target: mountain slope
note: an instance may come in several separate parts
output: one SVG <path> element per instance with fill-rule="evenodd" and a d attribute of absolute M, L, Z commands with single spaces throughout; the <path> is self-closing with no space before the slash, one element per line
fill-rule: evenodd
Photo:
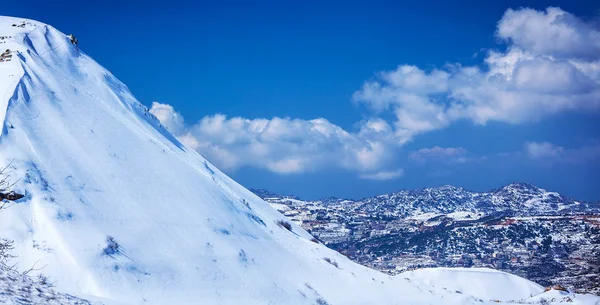
<path fill-rule="evenodd" d="M 20 179 L 15 188 L 28 196 L 0 214 L 0 232 L 15 242 L 18 267 L 23 270 L 35 266 L 52 280 L 60 291 L 110 304 L 405 304 L 481 304 L 476 297 L 405 279 L 392 277 L 357 265 L 338 253 L 311 241 L 312 236 L 293 223 L 289 230 L 278 224 L 284 217 L 259 198 L 229 178 L 202 157 L 175 139 L 133 96 L 124 84 L 73 45 L 63 33 L 42 23 L 3 16 L 0 20 L 0 35 L 8 36 L 1 45 L 13 55 L 10 61 L 0 62 L 1 88 L 0 113 L 3 127 L 0 137 L 0 162 L 11 165 L 13 179 Z M 529 290 L 527 296 L 539 293 L 539 287 Z"/>
<path fill-rule="evenodd" d="M 404 273 L 400 276 L 409 278 L 415 281 L 421 281 L 427 284 L 439 285 L 452 291 L 459 291 L 480 298 L 490 298 L 496 300 L 508 301 L 521 299 L 529 297 L 532 291 L 540 291 L 544 288 L 538 285 L 519 277 L 501 272 L 478 268 L 471 268 L 467 269 L 457 268 L 453 269 L 449 268 L 429 268 Z"/>

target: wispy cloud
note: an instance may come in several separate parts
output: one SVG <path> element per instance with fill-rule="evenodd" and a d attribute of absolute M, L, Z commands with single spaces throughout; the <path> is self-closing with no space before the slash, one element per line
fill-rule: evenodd
<path fill-rule="evenodd" d="M 402 169 L 397 169 L 399 170 L 391 171 L 384 171 L 371 174 L 362 174 L 361 173 L 360 178 L 364 179 L 381 181 L 390 180 L 402 177 L 404 174 L 404 170 Z"/>
<path fill-rule="evenodd" d="M 444 148 L 436 146 L 432 148 L 423 148 L 416 151 L 410 153 L 409 158 L 415 161 L 422 162 L 422 163 L 430 161 L 442 162 L 447 163 L 462 163 L 466 162 L 470 159 L 469 152 L 465 149 L 461 147 L 455 148 Z"/>
<path fill-rule="evenodd" d="M 587 163 L 600 161 L 600 145 L 597 144 L 593 145 L 570 149 L 547 142 L 526 142 L 524 145 L 525 152 L 531 160 L 555 163 L 569 163 L 573 164 L 580 163 Z"/>
<path fill-rule="evenodd" d="M 524 146 L 527 154 L 529 158 L 533 159 L 554 158 L 558 158 L 565 153 L 565 149 L 562 147 L 554 145 L 548 142 L 526 142 Z"/>

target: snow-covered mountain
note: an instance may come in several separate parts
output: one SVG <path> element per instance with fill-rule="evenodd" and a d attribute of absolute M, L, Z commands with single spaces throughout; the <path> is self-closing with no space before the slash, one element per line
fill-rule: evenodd
<path fill-rule="evenodd" d="M 476 213 L 480 212 L 488 214 L 499 212 L 505 212 L 512 215 L 556 215 L 578 213 L 600 212 L 600 202 L 586 202 L 570 199 L 556 192 L 548 191 L 530 184 L 521 182 L 516 182 L 491 191 L 483 192 L 470 191 L 463 188 L 447 185 L 439 187 L 427 188 L 416 190 L 402 190 L 397 192 L 354 200 L 332 197 L 324 199 L 309 201 L 315 204 L 324 206 L 341 205 L 364 212 L 371 210 L 384 209 L 400 217 L 414 216 L 425 213 L 432 213 L 445 214 L 459 211 Z M 287 199 L 301 200 L 297 196 L 289 195 L 283 196 L 265 189 L 250 189 L 261 198 L 276 199 Z"/>
<path fill-rule="evenodd" d="M 450 270 L 441 275 L 407 274 L 393 277 L 355 264 L 341 254 L 311 241 L 312 236 L 295 224 L 288 224 L 282 215 L 262 200 L 226 176 L 201 156 L 178 141 L 134 97 L 127 87 L 73 44 L 66 35 L 43 23 L 16 18 L 0 17 L 0 47 L 6 50 L 0 62 L 0 164 L 9 164 L 16 189 L 27 196 L 0 213 L 0 237 L 15 240 L 16 269 L 34 271 L 46 275 L 59 291 L 84 298 L 94 303 L 115 304 L 467 304 L 494 303 L 498 291 L 504 291 L 501 301 L 527 301 L 531 296 L 545 297 L 548 293 L 541 286 L 512 275 L 486 269 L 465 277 L 460 270 Z M 0 277 L 0 295 L 18 304 L 31 301 L 4 277 Z M 472 280 L 480 284 L 476 294 L 448 288 L 448 279 L 455 275 L 466 289 Z M 596 304 L 598 298 L 568 293 L 555 302 L 573 301 L 577 304 Z"/>
<path fill-rule="evenodd" d="M 451 186 L 404 191 L 356 200 L 332 198 L 310 201 L 305 201 L 293 196 L 280 196 L 265 190 L 253 191 L 328 246 L 339 251 L 359 263 L 393 275 L 409 270 L 424 267 L 492 267 L 525 277 L 547 286 L 557 284 L 579 291 L 600 294 L 600 204 L 576 201 L 526 183 L 515 183 L 487 192 L 474 192 Z"/>
<path fill-rule="evenodd" d="M 529 184 L 520 182 L 507 185 L 498 189 L 487 192 L 475 192 L 452 186 L 445 186 L 433 188 L 427 188 L 420 190 L 405 190 L 390 194 L 382 195 L 357 201 L 366 210 L 384 205 L 399 215 L 412 216 L 424 213 L 433 213 L 444 214 L 461 211 L 466 212 L 490 214 L 500 212 L 516 215 L 558 215 L 566 213 L 586 213 L 592 211 L 600 212 L 600 204 L 596 203 L 579 202 L 565 197 L 556 192 L 548 191 Z"/>

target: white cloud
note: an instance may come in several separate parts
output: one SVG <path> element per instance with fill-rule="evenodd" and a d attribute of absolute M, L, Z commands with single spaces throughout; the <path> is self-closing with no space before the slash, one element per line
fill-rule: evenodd
<path fill-rule="evenodd" d="M 600 39 L 598 30 L 593 25 L 557 8 L 548 8 L 545 12 L 528 9 L 508 10 L 498 23 L 496 35 L 507 44 L 504 51 L 488 51 L 481 66 L 464 66 L 459 63 L 447 65 L 439 69 L 426 70 L 413 65 L 400 65 L 396 69 L 377 73 L 376 78 L 365 82 L 361 89 L 352 94 L 354 102 L 366 105 L 371 112 L 364 114 L 367 119 L 356 124 L 356 130 L 347 131 L 323 118 L 309 120 L 275 117 L 270 119 L 233 117 L 218 114 L 205 117 L 195 124 L 185 126 L 183 117 L 169 105 L 153 102 L 151 112 L 184 143 L 201 153 L 218 166 L 226 170 L 248 167 L 261 168 L 281 174 L 291 174 L 335 168 L 356 172 L 363 179 L 385 180 L 401 177 L 404 171 L 389 169 L 398 167 L 399 148 L 417 135 L 445 128 L 460 119 L 482 125 L 492 121 L 514 124 L 536 121 L 560 112 L 571 111 L 600 111 Z M 410 158 L 422 162 L 431 161 L 457 163 L 483 159 L 473 157 L 465 149 L 432 147 L 411 153 Z M 546 143 L 531 143 L 526 146 L 528 156 L 546 158 L 553 154 L 557 156 L 566 154 L 569 150 Z"/>
<path fill-rule="evenodd" d="M 182 116 L 177 112 L 174 109 L 171 105 L 158 103 L 159 102 L 153 102 L 150 111 L 153 115 L 157 117 L 162 124 L 173 133 L 176 134 L 180 133 L 184 126 L 184 120 Z"/>
<path fill-rule="evenodd" d="M 404 169 L 397 169 L 399 170 L 391 171 L 383 171 L 370 174 L 362 174 L 361 173 L 360 178 L 370 180 L 374 180 L 381 181 L 390 180 L 402 177 L 404 173 Z"/>
<path fill-rule="evenodd" d="M 154 103 L 151 111 L 167 126 L 175 126 L 172 131 L 182 142 L 204 155 L 219 167 L 229 171 L 244 167 L 262 168 L 280 174 L 294 174 L 321 169 L 338 168 L 364 173 L 375 172 L 390 166 L 396 145 L 391 136 L 392 127 L 383 120 L 375 119 L 364 121 L 356 132 L 348 132 L 324 119 L 303 120 L 286 118 L 258 119 L 249 119 L 238 117 L 229 118 L 221 114 L 205 117 L 195 124 L 184 128 L 176 123 L 183 122 L 182 116 L 169 105 Z"/>
<path fill-rule="evenodd" d="M 524 8 L 516 10 L 508 9 L 498 24 L 497 29 L 497 35 L 519 48 L 528 50 L 537 55 L 547 55 L 559 58 L 582 58 L 592 60 L 600 59 L 600 31 L 590 23 L 586 22 L 571 14 L 555 7 L 550 7 L 543 11 L 539 11 L 532 9 Z"/>
<path fill-rule="evenodd" d="M 570 149 L 547 142 L 526 142 L 524 145 L 525 152 L 530 159 L 540 161 L 547 161 L 553 163 L 578 163 L 582 164 L 592 162 L 600 161 L 600 145 L 598 144 L 576 148 L 570 148 Z"/>
<path fill-rule="evenodd" d="M 457 120 L 469 120 L 477 124 L 485 124 L 491 120 L 513 124 L 536 121 L 553 114 L 566 111 L 599 111 L 600 105 L 600 34 L 593 26 L 557 8 L 550 8 L 544 12 L 528 9 L 508 10 L 498 25 L 497 35 L 508 43 L 506 51 L 489 51 L 482 67 L 475 66 L 449 65 L 443 70 L 436 69 L 428 71 L 409 65 L 400 65 L 395 70 L 379 72 L 376 79 L 365 82 L 361 90 L 354 93 L 353 100 L 364 104 L 377 113 L 391 108 L 395 116 L 394 126 L 396 138 L 401 144 L 411 140 L 415 135 L 446 127 Z"/>
<path fill-rule="evenodd" d="M 556 146 L 548 142 L 525 142 L 525 150 L 529 158 L 533 159 L 550 158 L 557 158 L 562 156 L 565 152 L 564 147 Z"/>

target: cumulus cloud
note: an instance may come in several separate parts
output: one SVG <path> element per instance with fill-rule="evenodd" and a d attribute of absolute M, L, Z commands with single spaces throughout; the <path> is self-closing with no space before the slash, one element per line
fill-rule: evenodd
<path fill-rule="evenodd" d="M 183 130 L 184 126 L 184 120 L 182 116 L 177 112 L 175 110 L 171 105 L 158 103 L 159 102 L 152 102 L 151 113 L 158 118 L 161 123 L 174 134 L 178 134 Z"/>
<path fill-rule="evenodd" d="M 184 128 L 178 123 L 184 120 L 171 106 L 154 102 L 150 111 L 184 143 L 204 155 L 218 166 L 226 170 L 234 170 L 241 167 L 251 167 L 262 168 L 280 174 L 292 174 L 333 167 L 350 170 L 368 175 L 388 166 L 393 156 L 393 141 L 390 137 L 391 127 L 385 121 L 378 119 L 368 120 L 362 123 L 356 132 L 349 132 L 323 118 L 307 120 L 285 118 L 259 119 L 249 119 L 238 117 L 229 118 L 220 114 L 205 117 L 195 124 Z"/>
<path fill-rule="evenodd" d="M 541 11 L 523 8 L 507 11 L 497 25 L 496 35 L 503 44 L 503 50 L 489 50 L 480 66 L 467 66 L 457 63 L 434 69 L 425 69 L 412 65 L 400 65 L 395 69 L 378 73 L 353 94 L 353 102 L 367 106 L 366 120 L 357 123 L 354 130 L 345 130 L 323 118 L 309 120 L 288 118 L 256 118 L 230 117 L 220 114 L 207 116 L 190 126 L 169 104 L 153 103 L 151 112 L 184 143 L 196 150 L 225 170 L 233 170 L 243 167 L 261 168 L 280 174 L 293 174 L 335 168 L 356 172 L 362 179 L 385 180 L 403 176 L 403 169 L 391 170 L 399 167 L 398 153 L 400 147 L 420 134 L 445 128 L 457 121 L 464 120 L 480 125 L 495 122 L 518 124 L 540 120 L 557 113 L 568 111 L 600 111 L 600 33 L 596 26 L 558 8 L 551 8 Z M 421 162 L 429 161 L 458 163 L 476 159 L 463 149 L 434 147 L 419 150 L 410 154 L 410 159 Z M 570 150 L 547 143 L 530 142 L 524 147 L 529 157 L 540 159 L 568 155 Z"/>
<path fill-rule="evenodd" d="M 497 36 L 506 40 L 515 46 L 537 55 L 547 55 L 563 59 L 580 58 L 590 60 L 600 60 L 600 31 L 591 24 L 587 23 L 573 15 L 558 8 L 550 7 L 543 11 L 538 11 L 533 9 L 523 8 L 518 10 L 508 9 L 497 26 Z"/>
<path fill-rule="evenodd" d="M 365 104 L 376 113 L 389 109 L 396 115 L 393 124 L 396 138 L 401 143 L 411 140 L 415 135 L 446 127 L 457 120 L 468 120 L 481 125 L 494 121 L 516 124 L 535 121 L 556 113 L 565 111 L 600 110 L 600 32 L 593 26 L 558 8 L 548 8 L 545 12 L 528 9 L 508 10 L 498 24 L 497 36 L 507 43 L 506 51 L 488 51 L 483 66 L 464 66 L 460 64 L 451 64 L 442 69 L 425 70 L 411 65 L 400 65 L 395 70 L 379 72 L 375 79 L 366 82 L 353 96 L 355 102 Z"/>

